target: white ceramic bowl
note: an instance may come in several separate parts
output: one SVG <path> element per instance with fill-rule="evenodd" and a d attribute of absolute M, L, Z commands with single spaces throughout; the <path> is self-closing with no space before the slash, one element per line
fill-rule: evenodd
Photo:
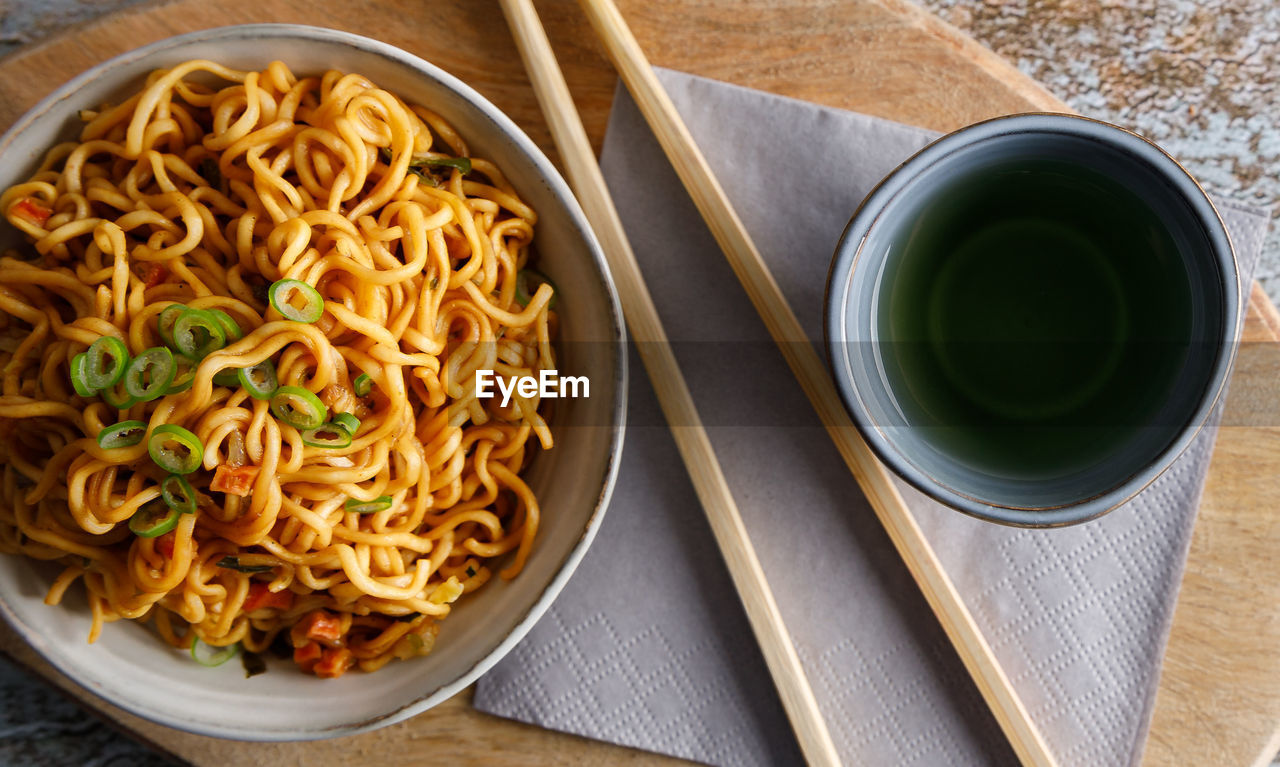
<path fill-rule="evenodd" d="M 547 608 L 572 573 L 596 533 L 612 489 L 621 448 L 626 382 L 624 334 L 617 297 L 598 245 L 568 187 L 546 157 L 513 122 L 467 85 L 415 56 L 374 40 L 331 30 L 293 25 L 249 25 L 201 31 L 160 41 L 105 62 L 68 82 L 26 114 L 0 140 L 0 189 L 26 178 L 48 147 L 75 134 L 76 113 L 138 89 L 148 72 L 194 58 L 207 58 L 241 69 L 260 68 L 277 58 L 297 73 L 318 73 L 330 68 L 360 73 L 407 100 L 428 105 L 456 126 L 477 155 L 494 160 L 539 216 L 535 241 L 540 267 L 560 286 L 560 374 L 589 376 L 590 398 L 558 401 L 554 424 L 556 448 L 539 454 L 526 475 L 542 504 L 543 518 L 534 550 L 521 574 L 510 583 L 497 578 L 462 601 L 444 623 L 431 656 L 395 662 L 374 674 L 353 672 L 335 680 L 321 680 L 297 672 L 283 662 L 266 673 L 247 680 L 238 661 L 208 670 L 165 644 L 147 628 L 125 621 L 107 625 L 96 645 L 85 644 L 90 619 L 82 598 L 69 598 L 62 608 L 42 604 L 52 574 L 21 557 L 0 556 L 0 609 L 13 627 L 57 668 L 91 692 L 142 717 L 190 732 L 246 740 L 303 740 L 347 734 L 391 724 L 438 704 L 473 682 L 512 648 Z M 4 225 L 0 248 L 14 245 L 18 237 Z"/>

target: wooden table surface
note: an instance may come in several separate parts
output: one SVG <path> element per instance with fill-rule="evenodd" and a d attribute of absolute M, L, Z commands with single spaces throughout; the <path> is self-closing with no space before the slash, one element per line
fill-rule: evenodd
<path fill-rule="evenodd" d="M 1062 103 L 999 57 L 903 0 L 617 0 L 653 64 L 944 131 L 992 116 L 1025 110 L 1067 110 Z M 1172 630 L 1143 765 L 1265 765 L 1280 744 L 1280 560 L 1280 516 L 1274 512 L 1280 491 L 1280 429 L 1245 425 L 1221 429 Z M 471 84 L 519 123 L 554 158 L 551 142 L 495 0 L 220 0 L 173 0 L 144 4 L 59 34 L 0 61 L 0 128 L 8 125 L 53 87 L 105 58 L 172 34 L 224 24 L 271 21 L 320 24 L 375 37 L 428 59 Z M 193 736 L 147 722 L 88 696 L 50 667 L 6 627 L 0 627 L 0 649 L 146 741 L 193 764 L 249 764 L 343 765 L 376 760 L 405 766 L 443 762 L 494 765 L 670 764 L 677 761 L 481 715 L 470 707 L 470 691 L 423 715 L 374 733 L 309 744 L 250 744 Z M 546 0 L 537 3 L 591 137 L 600 146 L 616 79 L 572 0 Z M 1280 315 L 1255 286 L 1227 412 L 1227 423 L 1270 424 L 1280 410 L 1275 383 L 1280 377 Z"/>

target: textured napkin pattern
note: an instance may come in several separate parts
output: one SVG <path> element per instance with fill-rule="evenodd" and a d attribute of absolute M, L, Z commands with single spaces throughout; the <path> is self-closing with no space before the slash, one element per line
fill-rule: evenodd
<path fill-rule="evenodd" d="M 621 91 L 612 112 L 603 155 L 606 177 L 711 438 L 840 751 L 847 763 L 876 765 L 1015 764 L 1014 757 L 932 614 L 832 445 L 631 100 Z M 802 760 L 727 574 L 638 359 L 633 354 L 629 424 L 619 481 L 599 536 L 565 591 L 526 639 L 481 681 L 475 702 L 479 709 L 543 726 L 719 765 L 796 765 Z M 1208 429 L 1169 472 L 1128 505 L 1087 526 L 1045 531 L 1018 530 L 986 524 L 945 509 L 904 486 L 903 491 L 952 578 L 1063 766 L 1133 765 L 1141 752 L 1170 619 L 1214 435 Z M 662 70 L 660 76 L 812 340 L 820 345 L 823 290 L 830 254 L 853 209 L 879 179 L 935 135 L 923 130 Z M 1223 208 L 1246 274 L 1251 274 L 1268 219 L 1248 209 Z"/>

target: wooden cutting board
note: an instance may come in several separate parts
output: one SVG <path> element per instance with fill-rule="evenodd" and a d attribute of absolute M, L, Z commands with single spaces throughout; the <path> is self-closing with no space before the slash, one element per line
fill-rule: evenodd
<path fill-rule="evenodd" d="M 1000 114 L 1032 110 L 1068 111 L 1064 105 L 1002 59 L 904 0 L 619 0 L 619 5 L 654 64 L 943 131 Z M 1144 764 L 1174 767 L 1265 764 L 1280 744 L 1280 520 L 1280 429 L 1229 426 L 1220 433 L 1175 617 Z M 0 60 L 0 129 L 60 83 L 112 55 L 173 34 L 225 24 L 274 21 L 325 25 L 384 40 L 430 60 L 468 82 L 515 119 L 554 158 L 551 141 L 495 0 L 173 0 L 151 3 L 78 27 Z M 673 764 L 677 761 L 484 716 L 470 707 L 470 691 L 429 712 L 375 733 L 310 744 L 250 744 L 193 736 L 147 722 L 88 696 L 44 662 L 6 627 L 0 627 L 0 648 L 135 735 L 191 763 L 206 765 L 270 764 L 341 765 L 357 763 L 526 765 Z M 573 0 L 545 0 L 537 4 L 595 146 L 600 146 L 616 80 Z M 1280 380 L 1280 317 L 1255 284 L 1242 348 L 1228 402 L 1226 423 L 1269 423 L 1280 411 L 1275 381 Z"/>

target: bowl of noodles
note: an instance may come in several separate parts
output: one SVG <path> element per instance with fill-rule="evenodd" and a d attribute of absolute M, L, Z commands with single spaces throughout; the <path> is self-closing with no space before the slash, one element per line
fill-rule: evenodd
<path fill-rule="evenodd" d="M 291 25 L 251 25 L 202 31 L 157 42 L 97 66 L 56 90 L 0 138 L 0 490 L 0 611 L 57 668 L 98 696 L 145 718 L 196 733 L 247 740 L 295 740 L 348 734 L 398 721 L 443 701 L 480 676 L 518 641 L 559 592 L 597 531 L 616 474 L 625 404 L 625 357 L 618 301 L 597 243 L 563 179 L 515 124 L 469 87 L 419 58 L 379 42 L 336 31 Z"/>

